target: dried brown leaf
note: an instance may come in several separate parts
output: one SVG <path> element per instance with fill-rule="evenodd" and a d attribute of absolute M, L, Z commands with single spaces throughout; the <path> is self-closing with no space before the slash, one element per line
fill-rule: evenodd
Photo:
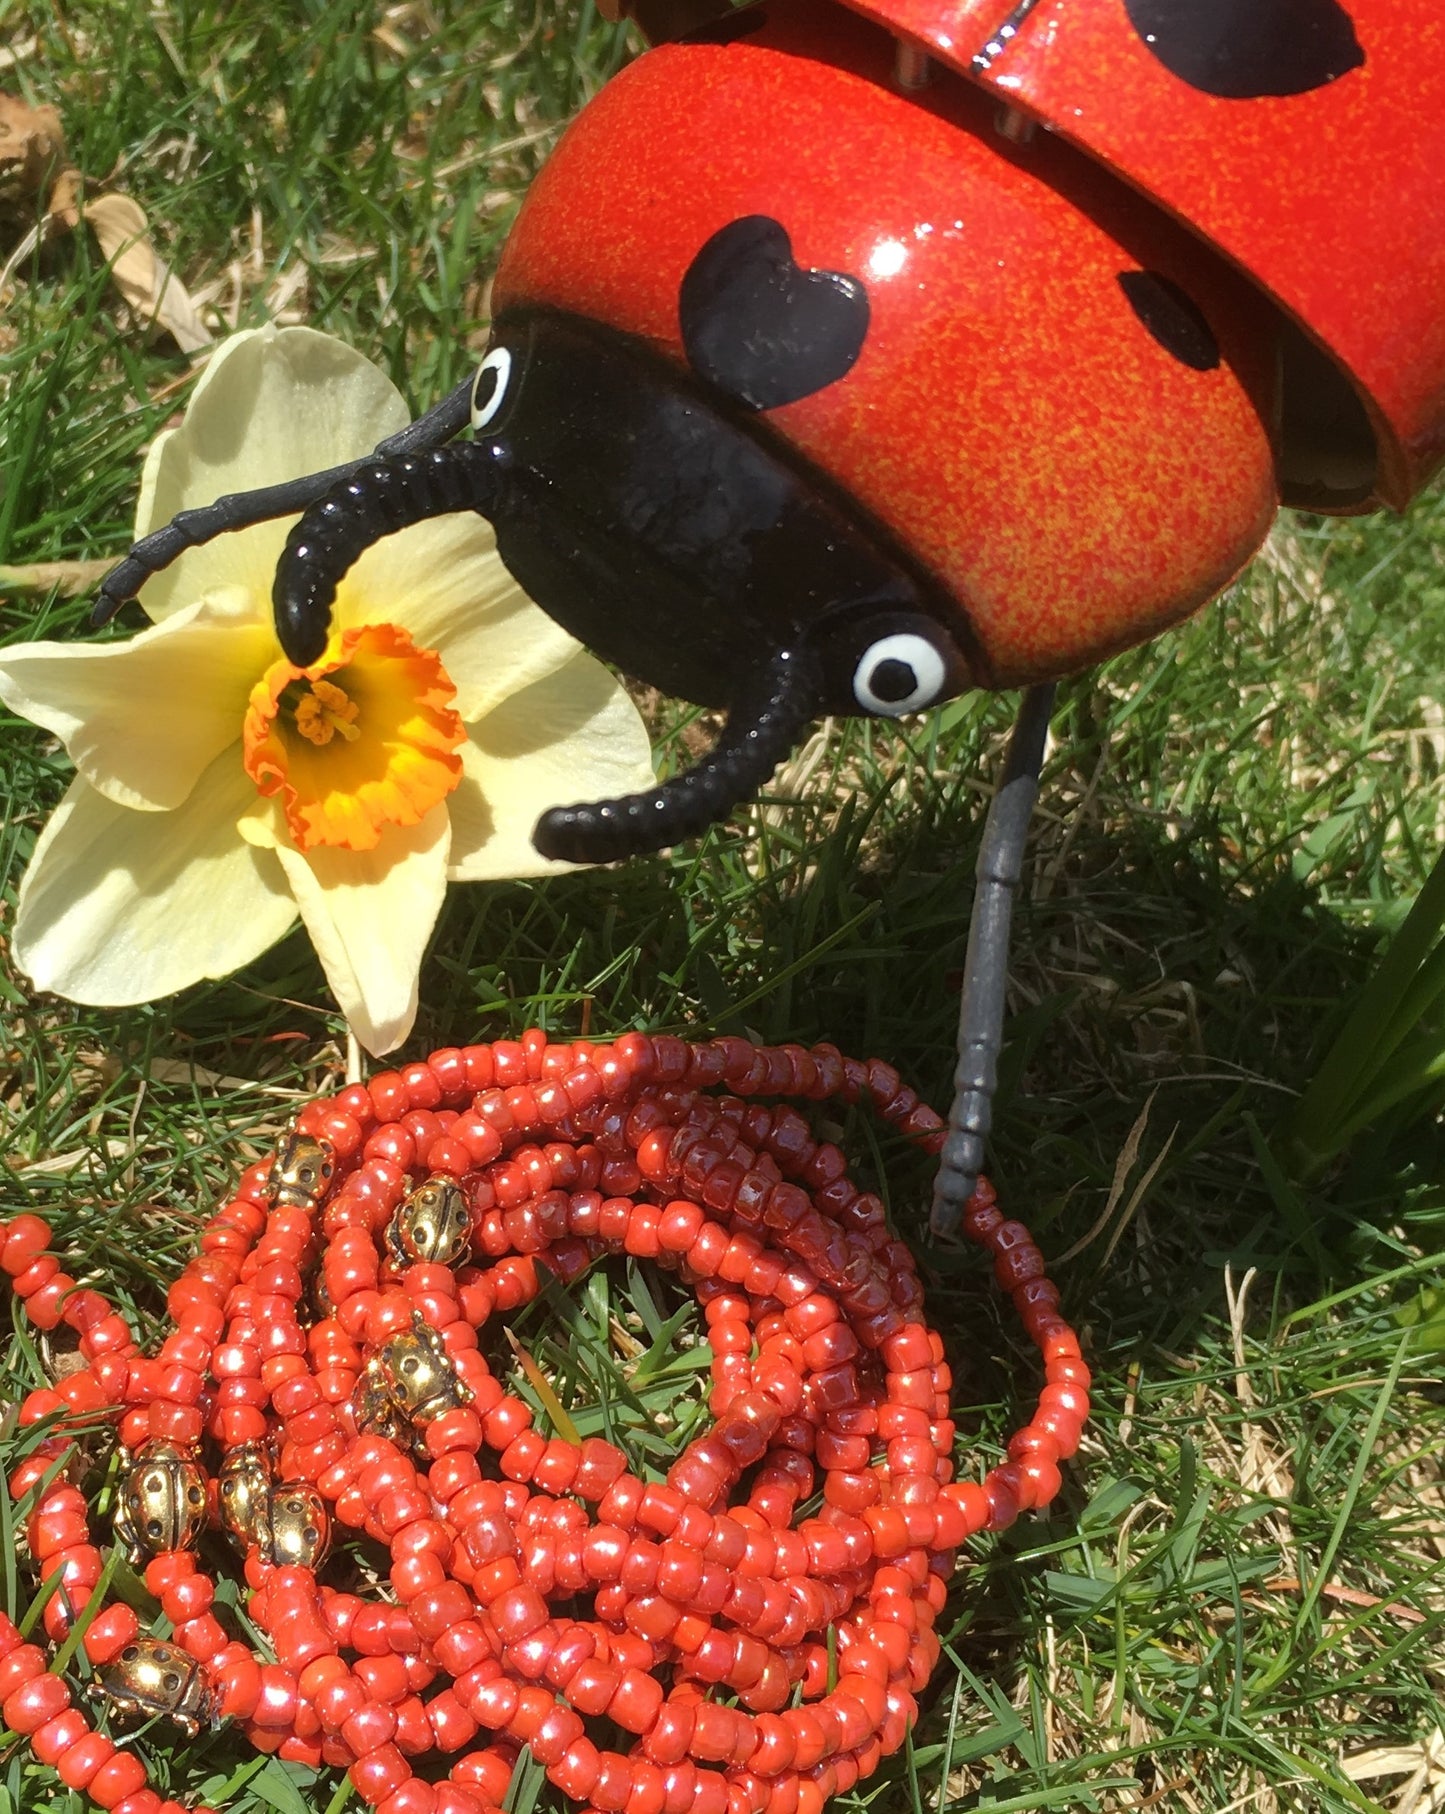
<path fill-rule="evenodd" d="M 0 211 L 21 215 L 31 213 L 35 199 L 47 193 L 57 171 L 65 160 L 64 136 L 58 111 L 50 106 L 35 107 L 11 95 L 0 93 Z"/>
<path fill-rule="evenodd" d="M 18 40 L 0 48 L 0 69 L 10 69 L 33 57 L 39 48 L 39 37 L 33 34 L 26 38 Z"/>
<path fill-rule="evenodd" d="M 95 1148 L 83 1147 L 31 1161 L 20 1160 L 11 1162 L 14 1170 L 29 1177 L 62 1175 L 92 1165 L 100 1155 Z M 102 1144 L 103 1157 L 110 1159 L 122 1157 L 132 1150 L 130 1141 L 116 1137 L 109 1137 Z"/>
<path fill-rule="evenodd" d="M 47 217 L 72 231 L 80 225 L 83 179 L 80 171 L 72 167 L 66 167 L 59 172 L 51 189 L 47 204 Z"/>
<path fill-rule="evenodd" d="M 306 1092 L 298 1088 L 258 1083 L 254 1080 L 217 1072 L 207 1067 L 182 1060 L 154 1058 L 147 1067 L 146 1074 L 148 1081 L 201 1089 L 251 1092 L 298 1102 L 305 1101 Z"/>
<path fill-rule="evenodd" d="M 76 597 L 91 590 L 116 564 L 113 557 L 104 559 L 44 562 L 11 566 L 0 565 L 0 592 L 21 593 L 42 593 L 56 587 L 64 598 Z"/>
<path fill-rule="evenodd" d="M 185 288 L 156 253 L 148 234 L 145 213 L 132 198 L 116 192 L 86 203 L 83 212 L 110 264 L 114 281 L 136 316 L 169 332 L 184 352 L 192 352 L 212 343 L 212 335 L 199 316 Z"/>
<path fill-rule="evenodd" d="M 80 218 L 79 199 L 82 178 L 77 170 L 68 166 L 60 170 L 51 187 L 45 213 L 29 227 L 12 249 L 0 273 L 0 293 L 7 292 L 15 275 L 34 255 L 39 248 L 49 245 L 78 226 Z M 0 197 L 0 216 L 5 213 L 4 197 Z"/>

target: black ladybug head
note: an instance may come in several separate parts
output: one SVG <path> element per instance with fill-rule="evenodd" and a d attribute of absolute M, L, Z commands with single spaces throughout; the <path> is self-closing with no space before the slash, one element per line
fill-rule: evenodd
<path fill-rule="evenodd" d="M 853 501 L 768 429 L 765 413 L 847 375 L 866 331 L 866 292 L 851 279 L 799 271 L 776 224 L 747 220 L 727 246 L 709 241 L 709 259 L 723 270 L 722 251 L 747 246 L 713 286 L 714 307 L 684 307 L 692 376 L 631 335 L 575 315 L 522 309 L 498 321 L 486 366 L 483 432 L 495 451 L 509 496 L 494 516 L 500 554 L 528 593 L 587 646 L 657 688 L 705 704 L 734 708 L 774 652 L 810 647 L 814 712 L 906 712 L 959 685 L 970 666 L 943 625 L 958 617 L 933 580 Z M 918 618 L 933 626 L 932 688 L 891 669 L 878 680 L 859 666 L 880 640 L 914 632 Z M 695 299 L 708 261 L 697 260 L 683 288 Z M 499 396 L 496 373 L 505 369 L 508 389 Z"/>
<path fill-rule="evenodd" d="M 725 813 L 766 779 L 804 721 L 824 711 L 895 716 L 930 705 L 980 676 L 976 652 L 959 647 L 958 611 L 936 582 L 858 505 L 768 428 L 765 415 L 846 378 L 862 354 L 869 327 L 868 289 L 851 273 L 801 267 L 781 221 L 750 214 L 713 233 L 690 260 L 678 292 L 685 369 L 636 336 L 562 309 L 524 305 L 500 314 L 473 393 L 473 444 L 440 451 L 424 474 L 375 478 L 395 525 L 467 503 L 494 522 L 500 556 L 527 593 L 589 648 L 662 691 L 729 709 L 728 733 L 707 761 L 648 796 L 548 816 L 536 837 L 544 855 L 598 861 L 675 841 Z M 277 577 L 277 619 L 283 642 L 302 655 L 326 626 L 319 602 L 354 552 L 338 538 L 332 559 L 324 504 L 299 523 Z"/>

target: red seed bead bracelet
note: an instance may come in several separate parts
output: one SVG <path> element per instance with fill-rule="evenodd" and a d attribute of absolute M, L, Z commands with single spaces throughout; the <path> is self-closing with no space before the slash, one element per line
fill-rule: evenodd
<path fill-rule="evenodd" d="M 605 1814 L 815 1814 L 902 1745 L 940 1648 L 934 1632 L 959 1544 L 1053 1498 L 1087 1412 L 1089 1376 L 1036 1246 L 981 1182 L 964 1220 L 1043 1355 L 1046 1380 L 1036 1413 L 981 1482 L 954 1480 L 949 1371 L 907 1246 L 890 1236 L 881 1200 L 850 1183 L 843 1156 L 778 1097 L 863 1103 L 933 1152 L 944 1130 L 887 1064 L 847 1060 L 834 1049 L 628 1035 L 611 1045 L 554 1043 L 535 1031 L 519 1040 L 448 1050 L 307 1105 L 271 1161 L 250 1167 L 167 1295 L 173 1330 L 149 1359 L 105 1297 L 63 1274 L 39 1218 L 24 1214 L 0 1229 L 0 1264 L 39 1330 L 73 1330 L 81 1364 L 24 1401 L 22 1426 L 51 1422 L 9 1478 L 48 1597 L 42 1623 L 57 1642 L 76 1626 L 113 1712 L 237 1722 L 259 1750 L 348 1770 L 359 1796 L 384 1814 L 496 1814 L 524 1745 L 565 1796 Z M 478 1334 L 534 1298 L 548 1274 L 566 1283 L 614 1251 L 673 1269 L 696 1290 L 710 1340 L 712 1428 L 687 1446 L 662 1481 L 641 1479 L 611 1442 L 544 1436 L 483 1360 Z M 0 1713 L 65 1783 L 116 1814 L 183 1814 L 148 1787 L 141 1757 L 96 1732 L 40 1649 L 0 1617 Z M 111 1421 L 125 1449 L 115 1524 L 174 1631 L 166 1643 L 145 1635 L 128 1604 L 102 1604 L 77 1431 Z M 259 1654 L 224 1618 L 193 1546 L 207 1522 L 222 1522 L 243 1549 L 248 1618 L 270 1647 Z M 390 1598 L 368 1600 L 328 1584 L 325 1560 L 330 1525 L 363 1532 L 390 1552 Z"/>

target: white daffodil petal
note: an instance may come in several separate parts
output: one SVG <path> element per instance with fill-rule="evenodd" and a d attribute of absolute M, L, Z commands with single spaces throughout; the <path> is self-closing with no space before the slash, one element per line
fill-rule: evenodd
<path fill-rule="evenodd" d="M 414 828 L 392 827 L 374 851 L 360 852 L 320 846 L 304 854 L 280 844 L 276 849 L 336 1000 L 361 1043 L 376 1057 L 396 1048 L 408 1035 L 417 1012 L 419 971 L 424 951 L 444 899 L 449 839 L 447 804 L 441 803 Z"/>
<path fill-rule="evenodd" d="M 237 833 L 248 843 L 259 849 L 274 850 L 288 842 L 284 814 L 277 799 L 257 795 L 237 818 Z"/>
<path fill-rule="evenodd" d="M 270 625 L 255 620 L 247 593 L 234 589 L 188 607 L 125 643 L 97 644 L 36 642 L 0 650 L 0 697 L 9 707 L 58 736 L 85 781 L 115 804 L 140 811 L 169 811 L 181 805 L 211 762 L 238 741 L 251 687 L 277 651 Z"/>
<path fill-rule="evenodd" d="M 236 837 L 235 819 L 255 790 L 233 751 L 211 763 L 182 807 L 171 813 L 135 812 L 114 804 L 77 779 L 48 823 L 21 884 L 12 947 L 16 961 L 36 986 L 91 1005 L 113 1007 L 153 1000 L 204 979 L 223 976 L 254 959 L 287 931 L 297 915 L 280 866 L 272 854 L 254 850 Z"/>
<path fill-rule="evenodd" d="M 542 858 L 532 846 L 531 833 L 539 816 L 550 808 L 642 790 L 656 784 L 648 734 L 635 706 L 615 678 L 593 657 L 581 652 L 560 670 L 517 694 L 470 729 L 468 743 L 462 746 L 463 779 L 449 799 L 452 821 L 451 880 L 476 880 L 543 875 L 575 867 Z"/>
<path fill-rule="evenodd" d="M 564 666 L 580 645 L 535 605 L 510 576 L 497 554 L 492 526 L 473 513 L 430 520 L 385 538 L 365 551 L 339 588 L 335 620 L 342 627 L 386 620 L 407 630 L 417 646 L 437 651 L 457 691 L 456 710 L 469 723 L 489 713 L 512 694 Z"/>
<path fill-rule="evenodd" d="M 313 329 L 269 327 L 229 339 L 212 357 L 179 428 L 156 441 L 146 461 L 137 513 L 137 537 L 163 525 L 181 510 L 209 504 L 224 495 L 273 485 L 359 457 L 410 420 L 405 402 L 387 377 L 351 347 Z M 290 523 L 282 521 L 239 531 L 188 551 L 142 589 L 141 603 L 157 622 L 215 587 L 241 583 L 261 602 L 269 599 L 272 573 Z"/>

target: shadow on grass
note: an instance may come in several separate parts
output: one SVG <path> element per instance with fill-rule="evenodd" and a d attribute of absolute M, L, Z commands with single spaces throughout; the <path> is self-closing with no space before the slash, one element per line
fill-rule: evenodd
<path fill-rule="evenodd" d="M 1441 1155 L 1433 1130 L 1374 1144 L 1365 1161 L 1313 1188 L 1293 1187 L 1272 1169 L 1269 1139 L 1371 964 L 1376 940 L 1353 930 L 1283 867 L 1240 880 L 1237 857 L 1214 827 L 1147 818 L 1051 818 L 1047 791 L 1016 924 L 1008 1039 L 1001 1071 L 992 1174 L 1006 1205 L 1031 1223 L 1050 1255 L 1070 1249 L 1095 1227 L 1130 1133 L 1148 1103 L 1148 1118 L 1120 1205 L 1060 1278 L 1077 1314 L 1105 1303 L 1113 1337 L 1185 1345 L 1200 1292 L 1216 1305 L 1221 1268 L 1257 1266 L 1312 1296 L 1342 1276 L 1356 1276 L 1376 1232 Z M 847 1052 L 885 1057 L 937 1107 L 947 1106 L 959 979 L 982 805 L 964 784 L 944 784 L 903 812 L 879 790 L 844 799 L 825 820 L 817 805 L 778 809 L 758 840 L 717 832 L 698 851 L 597 873 L 452 891 L 423 972 L 419 1024 L 399 1060 L 448 1044 L 509 1035 L 526 1024 L 604 1039 L 635 1025 L 699 1036 L 726 1030 L 770 1041 L 830 1039 Z M 119 1046 L 181 1052 L 215 1071 L 278 1077 L 336 1021 L 309 946 L 298 931 L 239 977 L 193 993 L 177 1005 L 116 1017 Z M 973 1321 L 972 1263 L 925 1251 L 928 1163 L 860 1117 L 849 1117 L 848 1145 L 934 1273 L 938 1312 L 950 1322 L 955 1299 Z M 1127 1229 L 1118 1225 L 1135 1183 L 1170 1144 Z"/>

